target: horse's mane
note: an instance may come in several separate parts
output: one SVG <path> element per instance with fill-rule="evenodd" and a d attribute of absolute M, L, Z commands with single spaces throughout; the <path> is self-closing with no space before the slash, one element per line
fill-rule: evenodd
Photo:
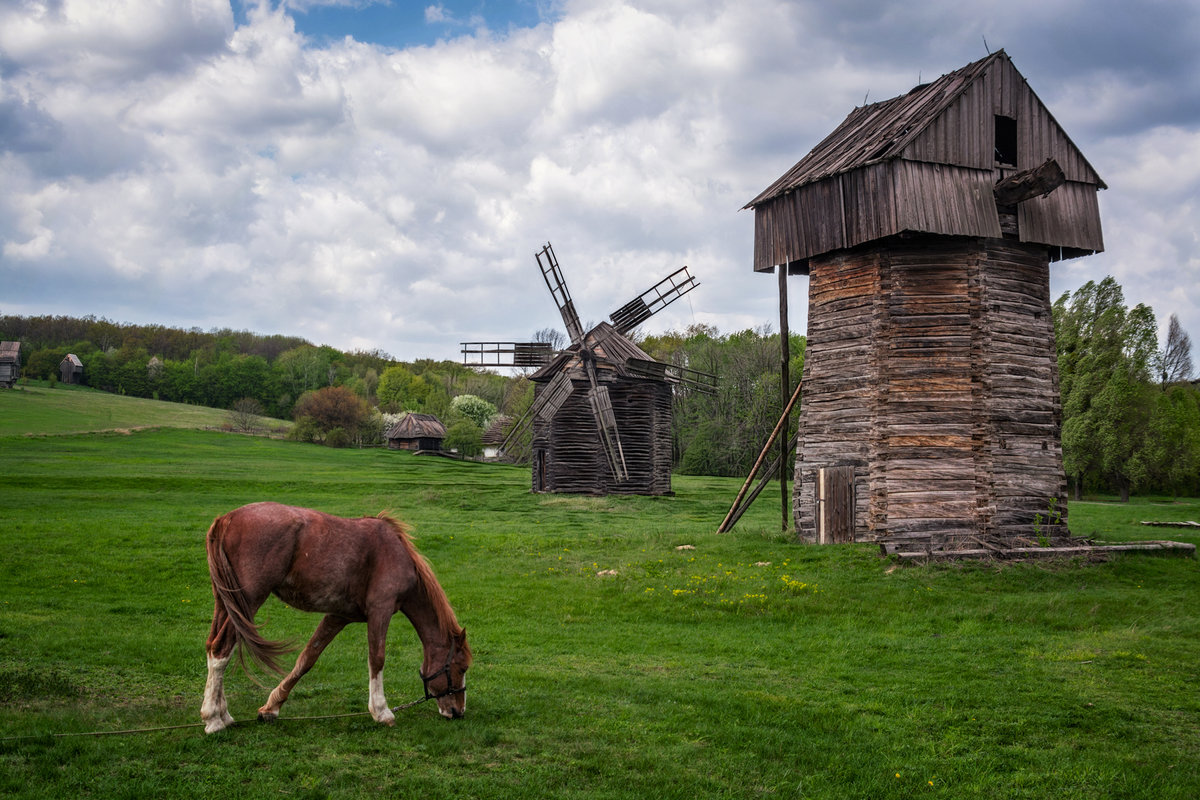
<path fill-rule="evenodd" d="M 463 633 L 463 628 L 459 623 L 446 595 L 427 560 L 416 548 L 412 541 L 408 526 L 392 517 L 385 512 L 381 512 L 377 517 L 394 529 L 410 558 L 416 572 L 418 581 L 434 609 L 440 631 L 448 637 L 460 637 Z M 470 660 L 469 647 L 464 638 L 462 646 Z"/>

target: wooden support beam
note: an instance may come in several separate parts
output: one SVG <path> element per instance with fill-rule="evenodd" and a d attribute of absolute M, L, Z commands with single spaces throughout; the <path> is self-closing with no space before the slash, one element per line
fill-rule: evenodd
<path fill-rule="evenodd" d="M 749 475 L 717 532 L 722 533 L 727 532 L 730 528 L 735 515 L 765 458 L 788 419 L 794 405 L 799 397 L 802 384 L 798 384 L 780 418 L 759 455 Z"/>
<path fill-rule="evenodd" d="M 998 206 L 1013 206 L 1038 196 L 1045 197 L 1065 183 L 1065 175 L 1062 169 L 1054 159 L 1050 159 L 1035 168 L 1022 171 L 1014 174 L 997 182 L 993 190 Z"/>
<path fill-rule="evenodd" d="M 777 265 L 780 306 L 781 374 L 781 405 L 788 406 L 790 380 L 790 343 L 788 309 L 787 264 Z M 783 427 L 781 431 L 778 474 L 780 486 L 781 506 L 781 530 L 787 532 L 791 526 L 791 500 L 787 480 L 787 459 L 789 444 L 787 413 L 783 418 Z M 794 443 L 789 446 L 795 448 Z"/>

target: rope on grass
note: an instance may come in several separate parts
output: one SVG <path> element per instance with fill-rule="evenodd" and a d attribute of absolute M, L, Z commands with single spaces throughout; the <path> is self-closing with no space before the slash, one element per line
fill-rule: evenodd
<path fill-rule="evenodd" d="M 199 727 L 203 727 L 205 723 L 199 722 L 167 726 L 151 727 L 110 731 L 96 731 L 46 734 L 34 734 L 0 737 L 0 741 L 12 741 L 30 739 L 84 737 L 117 736 L 150 733 Z M 293 722 L 323 720 L 354 717 L 368 715 L 368 711 L 335 714 L 278 718 L 271 720 L 272 724 L 281 721 Z M 426 697 L 391 708 L 394 713 L 402 711 L 422 703 L 431 698 Z M 235 721 L 231 727 L 243 726 L 245 721 Z"/>

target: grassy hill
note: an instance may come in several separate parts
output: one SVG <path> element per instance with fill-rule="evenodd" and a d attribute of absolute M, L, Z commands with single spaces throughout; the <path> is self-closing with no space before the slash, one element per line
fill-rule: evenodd
<path fill-rule="evenodd" d="M 228 412 L 211 408 L 122 396 L 83 387 L 60 384 L 51 389 L 45 382 L 33 381 L 27 386 L 19 386 L 11 390 L 0 390 L 0 436 L 27 435 L 50 435 L 110 431 L 126 431 L 147 428 L 219 429 L 228 423 Z M 290 423 L 262 417 L 262 428 L 286 428 Z"/>
<path fill-rule="evenodd" d="M 1200 655 L 1200 572 L 1194 559 L 1125 557 L 1106 563 L 898 566 L 865 545 L 808 547 L 779 532 L 777 503 L 758 502 L 731 535 L 713 534 L 741 482 L 722 478 L 676 477 L 673 498 L 544 496 L 530 494 L 528 469 L 421 457 L 379 449 L 345 450 L 186 429 L 187 409 L 156 409 L 120 398 L 100 413 L 87 393 L 59 389 L 0 394 L 7 435 L 0 442 L 0 765 L 0 795 L 19 797 L 258 797 L 697 798 L 1190 798 L 1200 781 L 1200 698 L 1194 687 Z M 362 712 L 367 700 L 365 634 L 360 624 L 343 631 L 293 693 L 277 726 L 252 723 L 267 691 L 232 669 L 227 684 L 233 716 L 246 724 L 207 738 L 196 727 L 117 736 L 57 736 L 195 724 L 205 677 L 203 647 L 212 605 L 202 538 L 214 515 L 265 498 L 356 516 L 388 509 L 411 524 L 468 632 L 477 661 L 469 676 L 467 718 L 448 723 L 428 704 L 403 712 L 390 730 L 364 715 L 312 721 L 300 717 Z M 402 615 L 391 626 L 385 684 L 393 706 L 420 695 L 417 640 Z M 1121 506 L 1119 519 L 1097 504 L 1071 509 L 1080 526 L 1125 539 L 1159 506 Z M 318 620 L 271 600 L 258 617 L 268 637 L 304 641 Z M 38 434 L 73 430 L 56 415 L 76 416 L 76 427 L 137 428 L 153 413 L 160 428 L 130 433 L 29 436 L 9 419 L 15 408 Z M 1194 501 L 1162 507 L 1170 514 L 1196 514 Z M 59 406 L 49 414 L 30 398 Z"/>

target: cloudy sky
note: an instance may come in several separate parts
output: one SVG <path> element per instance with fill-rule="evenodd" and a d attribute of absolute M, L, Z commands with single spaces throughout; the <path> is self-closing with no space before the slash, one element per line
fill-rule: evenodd
<path fill-rule="evenodd" d="M 646 324 L 649 332 L 707 322 L 726 332 L 778 323 L 775 278 L 751 272 L 753 213 L 738 210 L 806 153 L 857 105 L 894 96 L 1002 47 L 1110 187 L 1100 195 L 1107 252 L 1053 266 L 1053 294 L 1111 274 L 1124 286 L 1127 302 L 1151 304 L 1164 331 L 1170 313 L 1200 342 L 1200 4 L 1187 0 L 1009 0 L 1003 3 L 950 0 L 425 0 L 0 0 L 0 313 L 89 315 L 125 322 L 290 334 L 343 349 L 381 349 L 400 359 L 457 358 L 459 341 L 530 338 L 538 328 L 562 325 L 533 261 L 535 251 L 551 240 L 583 320 L 595 322 L 681 265 L 689 265 L 702 286 Z M 806 279 L 792 278 L 792 328 L 804 331 Z"/>

